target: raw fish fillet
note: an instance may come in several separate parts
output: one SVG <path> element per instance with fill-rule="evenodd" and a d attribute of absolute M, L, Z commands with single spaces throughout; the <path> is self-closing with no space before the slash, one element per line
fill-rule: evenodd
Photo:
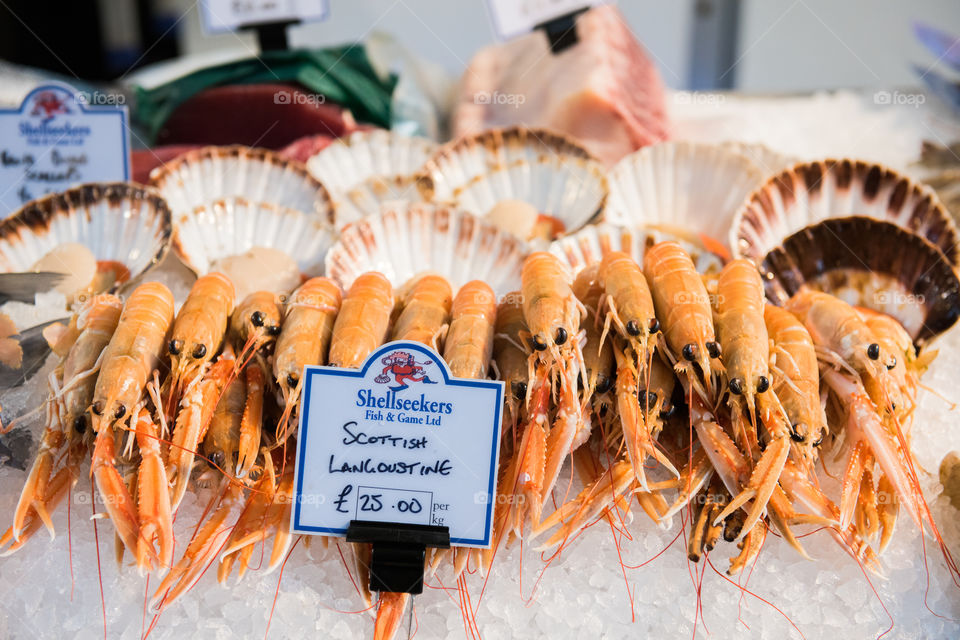
<path fill-rule="evenodd" d="M 470 134 L 490 128 L 517 125 L 548 128 L 574 136 L 603 162 L 610 165 L 636 149 L 668 138 L 669 134 L 663 86 L 658 71 L 615 7 L 607 5 L 586 12 L 576 20 L 579 42 L 557 54 L 551 53 L 546 35 L 540 30 L 509 42 L 482 49 L 472 60 L 461 81 L 461 95 L 452 122 L 454 136 Z"/>
<path fill-rule="evenodd" d="M 332 136 L 320 134 L 301 137 L 283 148 L 278 152 L 280 156 L 301 162 L 305 162 L 313 155 L 323 150 L 337 138 Z"/>
<path fill-rule="evenodd" d="M 323 150 L 338 138 L 324 134 L 317 134 L 315 135 L 305 136 L 296 140 L 279 150 L 279 155 L 286 158 L 296 160 L 300 162 L 305 162 L 312 156 Z M 347 129 L 342 133 L 340 137 L 346 137 L 355 132 L 376 129 L 376 126 L 365 124 L 349 124 Z"/>

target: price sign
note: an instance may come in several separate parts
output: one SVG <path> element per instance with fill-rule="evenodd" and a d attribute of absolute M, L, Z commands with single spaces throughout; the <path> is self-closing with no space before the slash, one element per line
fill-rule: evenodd
<path fill-rule="evenodd" d="M 509 39 L 531 31 L 538 25 L 585 8 L 601 4 L 604 0 L 488 0 L 488 6 L 494 22 L 495 28 L 500 38 Z"/>
<path fill-rule="evenodd" d="M 329 13 L 329 0 L 201 0 L 201 13 L 204 30 L 211 34 L 221 33 L 261 24 L 284 22 L 313 22 L 326 20 Z"/>
<path fill-rule="evenodd" d="M 124 181 L 129 179 L 129 133 L 127 109 L 123 104 L 123 96 L 104 93 L 79 93 L 68 85 L 56 83 L 37 87 L 26 96 L 18 109 L 0 111 L 0 218 L 6 217 L 27 202 L 49 193 L 60 192 L 80 182 Z"/>
<path fill-rule="evenodd" d="M 400 341 L 385 345 L 373 353 L 359 370 L 306 366 L 300 416 L 292 529 L 296 533 L 344 536 L 351 520 L 448 526 L 452 545 L 487 548 L 490 544 L 503 392 L 502 381 L 452 379 L 444 362 L 434 351 L 416 342 Z"/>

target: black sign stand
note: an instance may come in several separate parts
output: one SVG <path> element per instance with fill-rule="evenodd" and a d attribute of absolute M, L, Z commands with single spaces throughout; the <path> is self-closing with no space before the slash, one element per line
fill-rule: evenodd
<path fill-rule="evenodd" d="M 252 30 L 256 31 L 258 43 L 261 52 L 286 50 L 289 46 L 287 32 L 287 28 L 292 25 L 299 24 L 300 20 L 289 20 L 276 22 L 241 25 L 239 29 Z"/>
<path fill-rule="evenodd" d="M 535 30 L 543 30 L 546 34 L 550 44 L 550 48 L 553 53 L 557 54 L 578 43 L 579 41 L 576 28 L 576 20 L 579 15 L 587 11 L 586 7 L 539 24 L 534 27 Z"/>
<path fill-rule="evenodd" d="M 370 543 L 373 547 L 371 562 L 369 587 L 371 591 L 416 594 L 422 594 L 426 546 L 445 549 L 450 547 L 449 527 L 352 520 L 347 529 L 346 540 L 353 543 Z"/>

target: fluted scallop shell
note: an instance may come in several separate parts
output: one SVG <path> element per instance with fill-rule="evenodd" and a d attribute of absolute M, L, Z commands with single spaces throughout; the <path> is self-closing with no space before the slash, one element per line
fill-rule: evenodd
<path fill-rule="evenodd" d="M 621 159 L 608 174 L 610 194 L 603 220 L 608 222 L 632 227 L 668 224 L 704 235 L 721 243 L 725 242 L 735 213 L 752 190 L 762 183 L 764 176 L 754 163 L 744 156 L 721 146 L 686 142 L 667 142 L 646 147 Z"/>
<path fill-rule="evenodd" d="M 960 314 L 960 282 L 952 266 L 939 249 L 923 238 L 889 222 L 861 216 L 827 219 L 788 236 L 781 245 L 768 252 L 760 264 L 769 298 L 781 305 L 803 287 L 825 291 L 854 304 L 886 313 L 898 319 L 918 345 L 952 327 Z"/>
<path fill-rule="evenodd" d="M 470 214 L 445 205 L 394 202 L 385 204 L 379 214 L 351 223 L 341 230 L 340 238 L 326 256 L 326 274 L 347 289 L 356 277 L 368 271 L 381 271 L 395 287 L 401 287 L 417 274 L 427 271 L 445 276 L 455 290 L 470 280 L 479 279 L 490 285 L 499 296 L 519 288 L 522 263 L 529 249 L 524 242 Z"/>
<path fill-rule="evenodd" d="M 810 225 L 825 219 L 852 216 L 864 216 L 886 221 L 924 237 L 943 252 L 954 266 L 958 266 L 958 234 L 953 220 L 930 188 L 884 166 L 861 161 L 828 159 L 819 161 L 799 163 L 771 177 L 747 199 L 736 215 L 729 238 L 734 255 L 759 262 L 771 250 L 781 244 L 786 237 Z"/>
<path fill-rule="evenodd" d="M 531 166 L 542 163 L 549 159 L 562 166 L 569 163 L 572 170 L 577 170 L 588 161 L 597 162 L 585 148 L 566 136 L 544 129 L 513 127 L 502 129 L 492 129 L 473 135 L 461 137 L 438 148 L 423 167 L 422 172 L 425 176 L 424 188 L 432 199 L 439 202 L 452 202 L 457 192 L 478 177 L 524 161 Z"/>
<path fill-rule="evenodd" d="M 650 228 L 634 228 L 604 223 L 594 225 L 588 225 L 579 231 L 553 242 L 549 250 L 568 266 L 574 275 L 584 268 L 600 262 L 607 253 L 614 251 L 621 251 L 631 255 L 638 264 L 642 265 L 645 253 L 652 245 L 665 241 L 677 241 L 690 255 L 700 274 L 718 274 L 723 266 L 723 259 L 704 248 L 693 238 L 683 236 L 669 230 Z"/>
<path fill-rule="evenodd" d="M 207 273 L 213 263 L 222 258 L 241 254 L 255 247 L 266 247 L 282 251 L 296 262 L 301 273 L 308 275 L 319 275 L 323 272 L 324 258 L 334 239 L 333 228 L 318 216 L 298 210 L 261 202 L 254 202 L 239 198 L 226 198 L 204 205 L 198 206 L 189 212 L 176 215 L 173 248 L 184 264 L 199 275 Z"/>
<path fill-rule="evenodd" d="M 303 164 L 282 157 L 268 150 L 238 146 L 206 147 L 187 152 L 151 172 L 151 183 L 168 202 L 174 215 L 188 213 L 198 206 L 204 206 L 222 199 L 236 197 L 252 202 L 261 202 L 314 214 L 331 224 L 334 218 L 333 205 L 326 188 L 308 173 Z"/>
<path fill-rule="evenodd" d="M 560 221 L 567 232 L 579 229 L 602 210 L 607 199 L 608 189 L 604 168 L 597 162 L 588 159 L 546 154 L 534 160 L 518 159 L 510 163 L 475 176 L 450 194 L 450 201 L 457 207 L 479 216 L 484 216 L 499 202 L 510 199 L 528 202 L 539 212 L 553 217 Z"/>
<path fill-rule="evenodd" d="M 378 213 L 381 203 L 390 200 L 402 200 L 423 201 L 414 175 L 428 158 L 437 145 L 425 138 L 406 136 L 386 130 L 357 131 L 345 139 L 337 140 L 307 160 L 306 166 L 309 172 L 329 190 L 337 211 L 337 226 L 342 225 L 372 214 Z"/>
<path fill-rule="evenodd" d="M 48 195 L 28 203 L 14 214 L 0 222 L 0 272 L 26 271 L 54 248 L 65 243 L 78 243 L 87 247 L 99 262 L 115 262 L 123 264 L 131 275 L 127 282 L 135 281 L 162 259 L 168 249 L 171 235 L 171 214 L 166 202 L 156 191 L 136 184 L 119 182 L 84 184 L 60 193 Z"/>

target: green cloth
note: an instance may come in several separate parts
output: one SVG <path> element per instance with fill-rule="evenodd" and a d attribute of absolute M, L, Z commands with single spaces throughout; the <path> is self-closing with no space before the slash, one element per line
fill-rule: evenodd
<path fill-rule="evenodd" d="M 379 77 L 370 64 L 363 46 L 356 44 L 326 49 L 275 51 L 264 52 L 257 58 L 250 58 L 200 70 L 150 90 L 135 87 L 137 98 L 132 118 L 145 132 L 148 144 L 153 144 L 164 124 L 180 105 L 198 93 L 211 87 L 244 84 L 296 83 L 313 92 L 324 95 L 328 100 L 350 110 L 359 120 L 387 128 L 391 125 L 390 110 L 391 96 L 398 79 L 392 75 L 385 80 Z"/>

